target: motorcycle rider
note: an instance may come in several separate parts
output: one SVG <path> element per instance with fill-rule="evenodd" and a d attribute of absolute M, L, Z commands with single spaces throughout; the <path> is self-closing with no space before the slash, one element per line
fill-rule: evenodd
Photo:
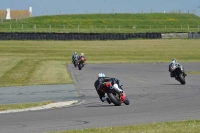
<path fill-rule="evenodd" d="M 79 57 L 80 60 L 83 56 L 85 59 L 84 53 L 81 53 Z"/>
<path fill-rule="evenodd" d="M 79 61 L 83 56 L 84 60 L 84 65 L 86 65 L 86 61 L 85 63 L 86 59 L 86 58 L 84 54 L 85 53 L 81 53 L 79 57 L 78 58 Z"/>
<path fill-rule="evenodd" d="M 111 103 L 110 99 L 105 96 L 105 93 L 100 89 L 102 88 L 106 87 L 105 86 L 104 82 L 111 82 L 111 83 L 113 86 L 114 88 L 116 83 L 119 87 L 120 85 L 119 84 L 119 80 L 115 78 L 105 77 L 105 74 L 103 73 L 99 73 L 98 75 L 98 79 L 95 81 L 94 86 L 95 87 L 100 99 L 102 102 L 106 101 L 110 104 Z M 122 91 L 121 89 L 120 91 Z"/>
<path fill-rule="evenodd" d="M 184 71 L 184 67 L 183 69 L 182 64 L 181 66 L 175 58 L 173 59 L 172 60 L 172 61 L 169 65 L 170 78 L 171 77 L 175 77 L 174 73 L 171 71 L 170 70 L 170 65 L 172 64 L 176 64 L 174 65 L 178 67 L 181 68 L 181 72 L 182 71 L 184 76 L 188 76 L 187 75 Z"/>
<path fill-rule="evenodd" d="M 73 62 L 79 59 L 78 53 L 76 52 L 75 52 L 74 53 L 72 56 L 72 62 L 75 63 Z"/>

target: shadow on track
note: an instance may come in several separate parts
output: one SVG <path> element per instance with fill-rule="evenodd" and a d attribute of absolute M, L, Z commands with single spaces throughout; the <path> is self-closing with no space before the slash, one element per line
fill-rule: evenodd
<path fill-rule="evenodd" d="M 88 107 L 113 107 L 115 105 L 92 105 L 90 106 L 85 106 Z"/>
<path fill-rule="evenodd" d="M 161 84 L 164 85 L 183 85 L 181 84 Z"/>

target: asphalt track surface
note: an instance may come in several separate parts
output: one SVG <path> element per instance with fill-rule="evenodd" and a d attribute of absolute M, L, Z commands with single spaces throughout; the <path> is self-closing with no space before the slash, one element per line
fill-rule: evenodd
<path fill-rule="evenodd" d="M 168 67 L 168 63 L 145 63 L 141 64 L 87 64 L 81 71 L 69 64 L 69 68 L 75 80 L 75 87 L 79 94 L 79 98 L 82 102 L 80 104 L 63 108 L 37 111 L 15 113 L 9 114 L 0 114 L 0 132 L 5 133 L 28 133 L 65 130 L 76 129 L 80 129 L 96 127 L 119 126 L 146 123 L 169 121 L 200 119 L 200 74 L 189 74 L 186 78 L 186 85 L 181 85 L 180 83 L 169 77 Z M 115 106 L 111 104 L 103 103 L 100 101 L 93 86 L 99 72 L 104 72 L 106 76 L 120 78 L 120 83 L 124 85 L 123 88 L 127 95 L 130 101 L 130 105 Z M 200 63 L 182 63 L 182 64 L 187 72 L 191 72 L 200 71 Z"/>
<path fill-rule="evenodd" d="M 65 84 L 61 85 L 43 85 L 29 86 L 25 86 L 7 87 L 0 87 L 0 104 L 14 104 L 19 103 L 36 102 L 47 101 L 52 100 L 56 102 L 74 100 L 72 99 L 77 99 L 77 92 L 73 84 Z"/>

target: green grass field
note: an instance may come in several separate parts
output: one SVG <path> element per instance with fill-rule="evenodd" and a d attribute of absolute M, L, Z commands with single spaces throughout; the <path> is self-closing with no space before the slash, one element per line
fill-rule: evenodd
<path fill-rule="evenodd" d="M 126 63 L 149 62 L 170 62 L 172 58 L 177 58 L 179 62 L 196 62 L 200 61 L 200 45 L 199 40 L 178 39 L 164 40 L 158 39 L 160 40 L 137 40 L 115 41 L 0 41 L 0 86 L 34 85 L 45 84 L 64 84 L 73 83 L 71 76 L 68 71 L 67 64 L 71 63 L 71 59 L 72 55 L 75 51 L 79 53 L 84 52 L 87 59 L 87 63 Z"/>
<path fill-rule="evenodd" d="M 193 14 L 189 14 L 167 13 L 140 13 L 138 14 L 88 14 L 66 15 L 44 16 L 40 16 L 24 19 L 14 20 L 16 19 L 10 20 L 4 20 L 0 22 L 0 32 L 72 32 L 95 33 L 133 33 L 142 32 L 140 33 L 147 32 L 200 32 L 200 17 Z"/>

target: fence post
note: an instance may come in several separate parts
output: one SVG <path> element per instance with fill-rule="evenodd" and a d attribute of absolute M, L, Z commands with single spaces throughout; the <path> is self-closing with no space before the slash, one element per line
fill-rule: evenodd
<path fill-rule="evenodd" d="M 36 29 L 36 23 L 35 25 L 35 31 Z"/>
<path fill-rule="evenodd" d="M 133 31 L 135 32 L 136 26 L 135 24 L 133 27 Z"/>

